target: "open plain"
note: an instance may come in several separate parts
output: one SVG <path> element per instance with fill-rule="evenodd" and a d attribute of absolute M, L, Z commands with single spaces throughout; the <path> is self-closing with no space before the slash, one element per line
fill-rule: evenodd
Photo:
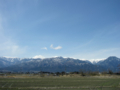
<path fill-rule="evenodd" d="M 75 75 L 71 76 L 46 76 L 42 77 L 38 75 L 35 76 L 31 75 L 10 75 L 8 76 L 1 76 L 0 79 L 0 90 L 120 90 L 120 77 L 118 76 L 73 76 Z"/>

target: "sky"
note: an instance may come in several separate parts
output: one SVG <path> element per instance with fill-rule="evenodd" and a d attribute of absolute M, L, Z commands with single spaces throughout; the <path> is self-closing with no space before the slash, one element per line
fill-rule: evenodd
<path fill-rule="evenodd" d="M 0 56 L 15 57 L 23 58 L 40 57 L 42 58 L 58 56 L 66 57 L 70 57 L 80 59 L 84 59 L 88 60 L 93 59 L 101 59 L 106 58 L 110 56 L 115 56 L 120 57 L 120 0 L 0 0 Z"/>

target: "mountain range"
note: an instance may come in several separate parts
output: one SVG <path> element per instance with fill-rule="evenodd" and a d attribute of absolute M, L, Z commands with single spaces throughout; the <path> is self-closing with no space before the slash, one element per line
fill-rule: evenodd
<path fill-rule="evenodd" d="M 118 65 L 120 65 L 120 58 L 118 58 L 114 56 L 111 56 L 106 59 L 96 62 L 91 62 L 88 60 L 84 60 L 84 61 L 82 60 L 70 58 L 57 57 L 47 58 L 42 59 L 40 58 L 22 58 L 24 59 L 18 58 L 14 58 L 0 57 L 0 71 L 10 71 L 19 72 L 17 71 L 26 72 L 38 71 L 55 72 L 60 72 L 64 71 L 66 72 L 81 71 L 81 70 L 86 71 L 97 71 L 101 72 L 111 70 L 114 72 L 118 72 L 119 70 Z"/>

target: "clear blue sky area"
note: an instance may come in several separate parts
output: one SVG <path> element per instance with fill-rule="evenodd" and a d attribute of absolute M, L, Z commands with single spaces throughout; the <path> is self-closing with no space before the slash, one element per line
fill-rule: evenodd
<path fill-rule="evenodd" d="M 0 56 L 18 57 L 22 58 L 27 57 L 51 57 L 56 56 L 71 57 L 81 59 L 99 59 L 106 58 L 110 56 L 115 56 L 120 57 L 120 0 L 0 0 Z"/>

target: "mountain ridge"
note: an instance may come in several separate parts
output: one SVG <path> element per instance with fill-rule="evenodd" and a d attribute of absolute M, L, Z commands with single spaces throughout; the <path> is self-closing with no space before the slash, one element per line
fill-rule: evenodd
<path fill-rule="evenodd" d="M 117 67 L 120 62 L 120 58 L 114 57 L 116 56 L 111 56 L 106 59 L 102 61 L 99 61 L 95 63 L 91 63 L 90 61 L 86 60 L 84 62 L 84 60 L 69 58 L 65 58 L 60 56 L 60 57 L 44 58 L 45 59 L 37 58 L 26 58 L 22 59 L 18 58 L 14 58 L 13 61 L 9 61 L 13 59 L 6 58 L 9 60 L 5 60 L 7 59 L 5 58 L 0 57 L 0 63 L 1 61 L 0 67 L 1 65 L 0 69 L 1 68 L 0 70 L 17 71 L 21 71 L 21 67 L 22 69 L 22 71 L 31 71 L 29 70 L 37 71 L 35 70 L 40 71 L 40 69 L 43 71 L 49 71 L 54 72 L 61 71 L 65 71 L 65 69 L 66 67 L 66 71 L 70 72 L 73 71 L 79 71 L 81 69 L 85 71 L 99 71 L 99 72 L 103 71 L 107 71 L 109 69 L 113 71 L 113 72 L 117 72 L 118 71 Z"/>

